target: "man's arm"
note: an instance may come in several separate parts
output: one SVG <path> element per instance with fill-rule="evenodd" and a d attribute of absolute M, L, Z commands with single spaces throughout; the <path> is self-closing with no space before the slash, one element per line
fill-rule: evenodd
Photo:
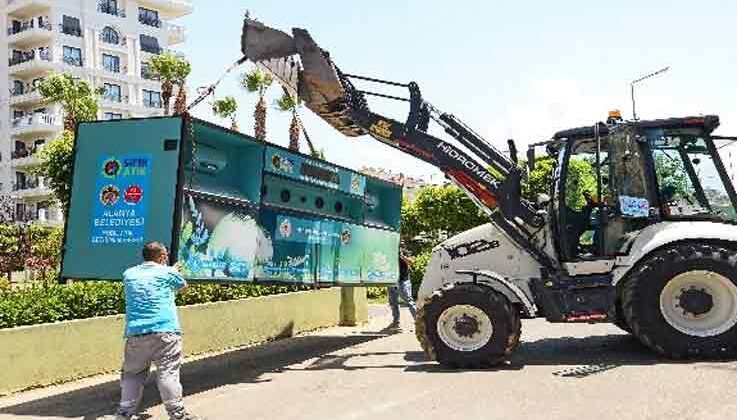
<path fill-rule="evenodd" d="M 182 293 L 186 292 L 188 285 L 186 281 L 182 276 L 180 272 L 181 266 L 182 266 L 181 262 L 177 262 L 172 268 L 170 275 L 171 282 L 171 286 L 179 292 Z"/>

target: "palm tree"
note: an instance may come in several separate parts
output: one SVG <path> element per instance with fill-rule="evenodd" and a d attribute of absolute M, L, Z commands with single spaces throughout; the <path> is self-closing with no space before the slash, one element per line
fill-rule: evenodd
<path fill-rule="evenodd" d="M 256 68 L 251 71 L 242 75 L 241 80 L 241 86 L 251 93 L 258 93 L 259 97 L 259 101 L 256 105 L 254 113 L 255 125 L 254 127 L 255 137 L 260 140 L 266 140 L 266 119 L 267 109 L 264 97 L 267 90 L 273 82 L 271 74 L 263 72 L 260 69 Z"/>
<path fill-rule="evenodd" d="M 162 100 L 164 105 L 165 115 L 169 115 L 171 99 L 175 85 L 179 87 L 179 92 L 176 105 L 180 114 L 186 111 L 186 91 L 184 88 L 185 81 L 191 70 L 191 64 L 185 59 L 174 55 L 170 53 L 163 54 L 154 56 L 151 60 L 150 67 L 153 74 L 157 76 L 161 81 L 162 95 Z"/>
<path fill-rule="evenodd" d="M 237 114 L 237 102 L 233 96 L 227 96 L 222 99 L 214 101 L 213 106 L 213 113 L 217 116 L 222 118 L 231 119 L 231 129 L 235 131 L 239 131 L 236 118 Z"/>
<path fill-rule="evenodd" d="M 316 150 L 299 117 L 298 111 L 302 104 L 301 100 L 297 96 L 293 95 L 284 87 L 282 96 L 277 100 L 276 104 L 279 110 L 286 112 L 290 112 L 292 115 L 292 119 L 289 130 L 289 149 L 299 152 L 299 141 L 300 133 L 303 133 L 310 149 L 310 155 L 314 157 L 321 158 L 320 152 Z"/>

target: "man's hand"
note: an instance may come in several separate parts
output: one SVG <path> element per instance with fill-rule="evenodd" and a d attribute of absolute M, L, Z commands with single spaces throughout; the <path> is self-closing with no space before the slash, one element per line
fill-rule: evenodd
<path fill-rule="evenodd" d="M 182 261 L 177 261 L 173 266 L 174 269 L 181 273 L 184 265 Z"/>

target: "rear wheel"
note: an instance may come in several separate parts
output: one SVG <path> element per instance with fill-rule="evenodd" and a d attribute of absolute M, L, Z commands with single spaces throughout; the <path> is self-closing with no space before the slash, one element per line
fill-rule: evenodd
<path fill-rule="evenodd" d="M 470 368 L 487 367 L 497 365 L 505 361 L 519 343 L 521 327 L 519 314 L 504 295 L 490 288 L 471 284 L 462 284 L 436 291 L 433 295 L 423 306 L 418 315 L 416 323 L 416 330 L 418 338 L 428 355 L 443 365 L 453 367 Z"/>
<path fill-rule="evenodd" d="M 626 321 L 638 338 L 646 345 L 671 358 L 704 357 L 734 357 L 737 353 L 737 252 L 717 245 L 684 244 L 667 248 L 650 256 L 624 286 L 623 307 Z"/>

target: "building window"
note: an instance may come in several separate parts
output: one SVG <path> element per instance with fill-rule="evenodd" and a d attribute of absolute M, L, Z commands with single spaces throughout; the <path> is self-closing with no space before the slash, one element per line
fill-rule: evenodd
<path fill-rule="evenodd" d="M 63 46 L 63 60 L 65 64 L 81 67 L 82 65 L 82 56 L 81 49 L 67 46 Z"/>
<path fill-rule="evenodd" d="M 117 31 L 113 28 L 108 26 L 103 29 L 102 34 L 102 41 L 111 44 L 118 45 L 120 42 L 120 37 Z"/>
<path fill-rule="evenodd" d="M 115 73 L 120 73 L 120 57 L 112 55 L 103 54 L 103 66 L 104 70 Z"/>
<path fill-rule="evenodd" d="M 158 39 L 154 37 L 141 34 L 140 37 L 140 45 L 142 51 L 154 54 L 161 54 L 161 49 L 159 46 Z"/>
<path fill-rule="evenodd" d="M 116 102 L 121 102 L 121 89 L 120 85 L 105 83 L 104 86 L 105 93 L 104 94 L 104 98 L 109 101 Z"/>
<path fill-rule="evenodd" d="M 141 76 L 143 79 L 150 80 L 158 80 L 160 79 L 158 75 L 152 72 L 152 71 L 150 67 L 150 63 L 146 62 L 142 62 L 141 65 Z"/>
<path fill-rule="evenodd" d="M 123 117 L 122 113 L 106 112 L 104 114 L 104 119 L 107 120 L 119 120 L 123 118 Z"/>
<path fill-rule="evenodd" d="M 23 203 L 16 203 L 15 214 L 15 219 L 18 221 L 25 221 L 26 207 L 27 206 Z"/>
<path fill-rule="evenodd" d="M 77 18 L 64 15 L 63 17 L 61 30 L 63 34 L 74 36 L 81 37 L 82 35 L 80 20 Z"/>
<path fill-rule="evenodd" d="M 15 96 L 20 95 L 22 95 L 27 92 L 25 92 L 25 85 L 22 81 L 16 80 L 14 80 L 13 83 L 12 95 Z"/>
<path fill-rule="evenodd" d="M 158 28 L 161 27 L 161 21 L 159 20 L 159 16 L 158 12 L 147 8 L 139 7 L 139 22 L 145 25 L 156 27 Z"/>
<path fill-rule="evenodd" d="M 126 17 L 125 10 L 118 8 L 118 0 L 99 0 L 97 8 L 99 12 L 115 16 Z"/>
<path fill-rule="evenodd" d="M 151 108 L 161 108 L 162 106 L 161 100 L 161 96 L 160 92 L 148 90 L 143 89 L 143 102 L 144 106 Z"/>

